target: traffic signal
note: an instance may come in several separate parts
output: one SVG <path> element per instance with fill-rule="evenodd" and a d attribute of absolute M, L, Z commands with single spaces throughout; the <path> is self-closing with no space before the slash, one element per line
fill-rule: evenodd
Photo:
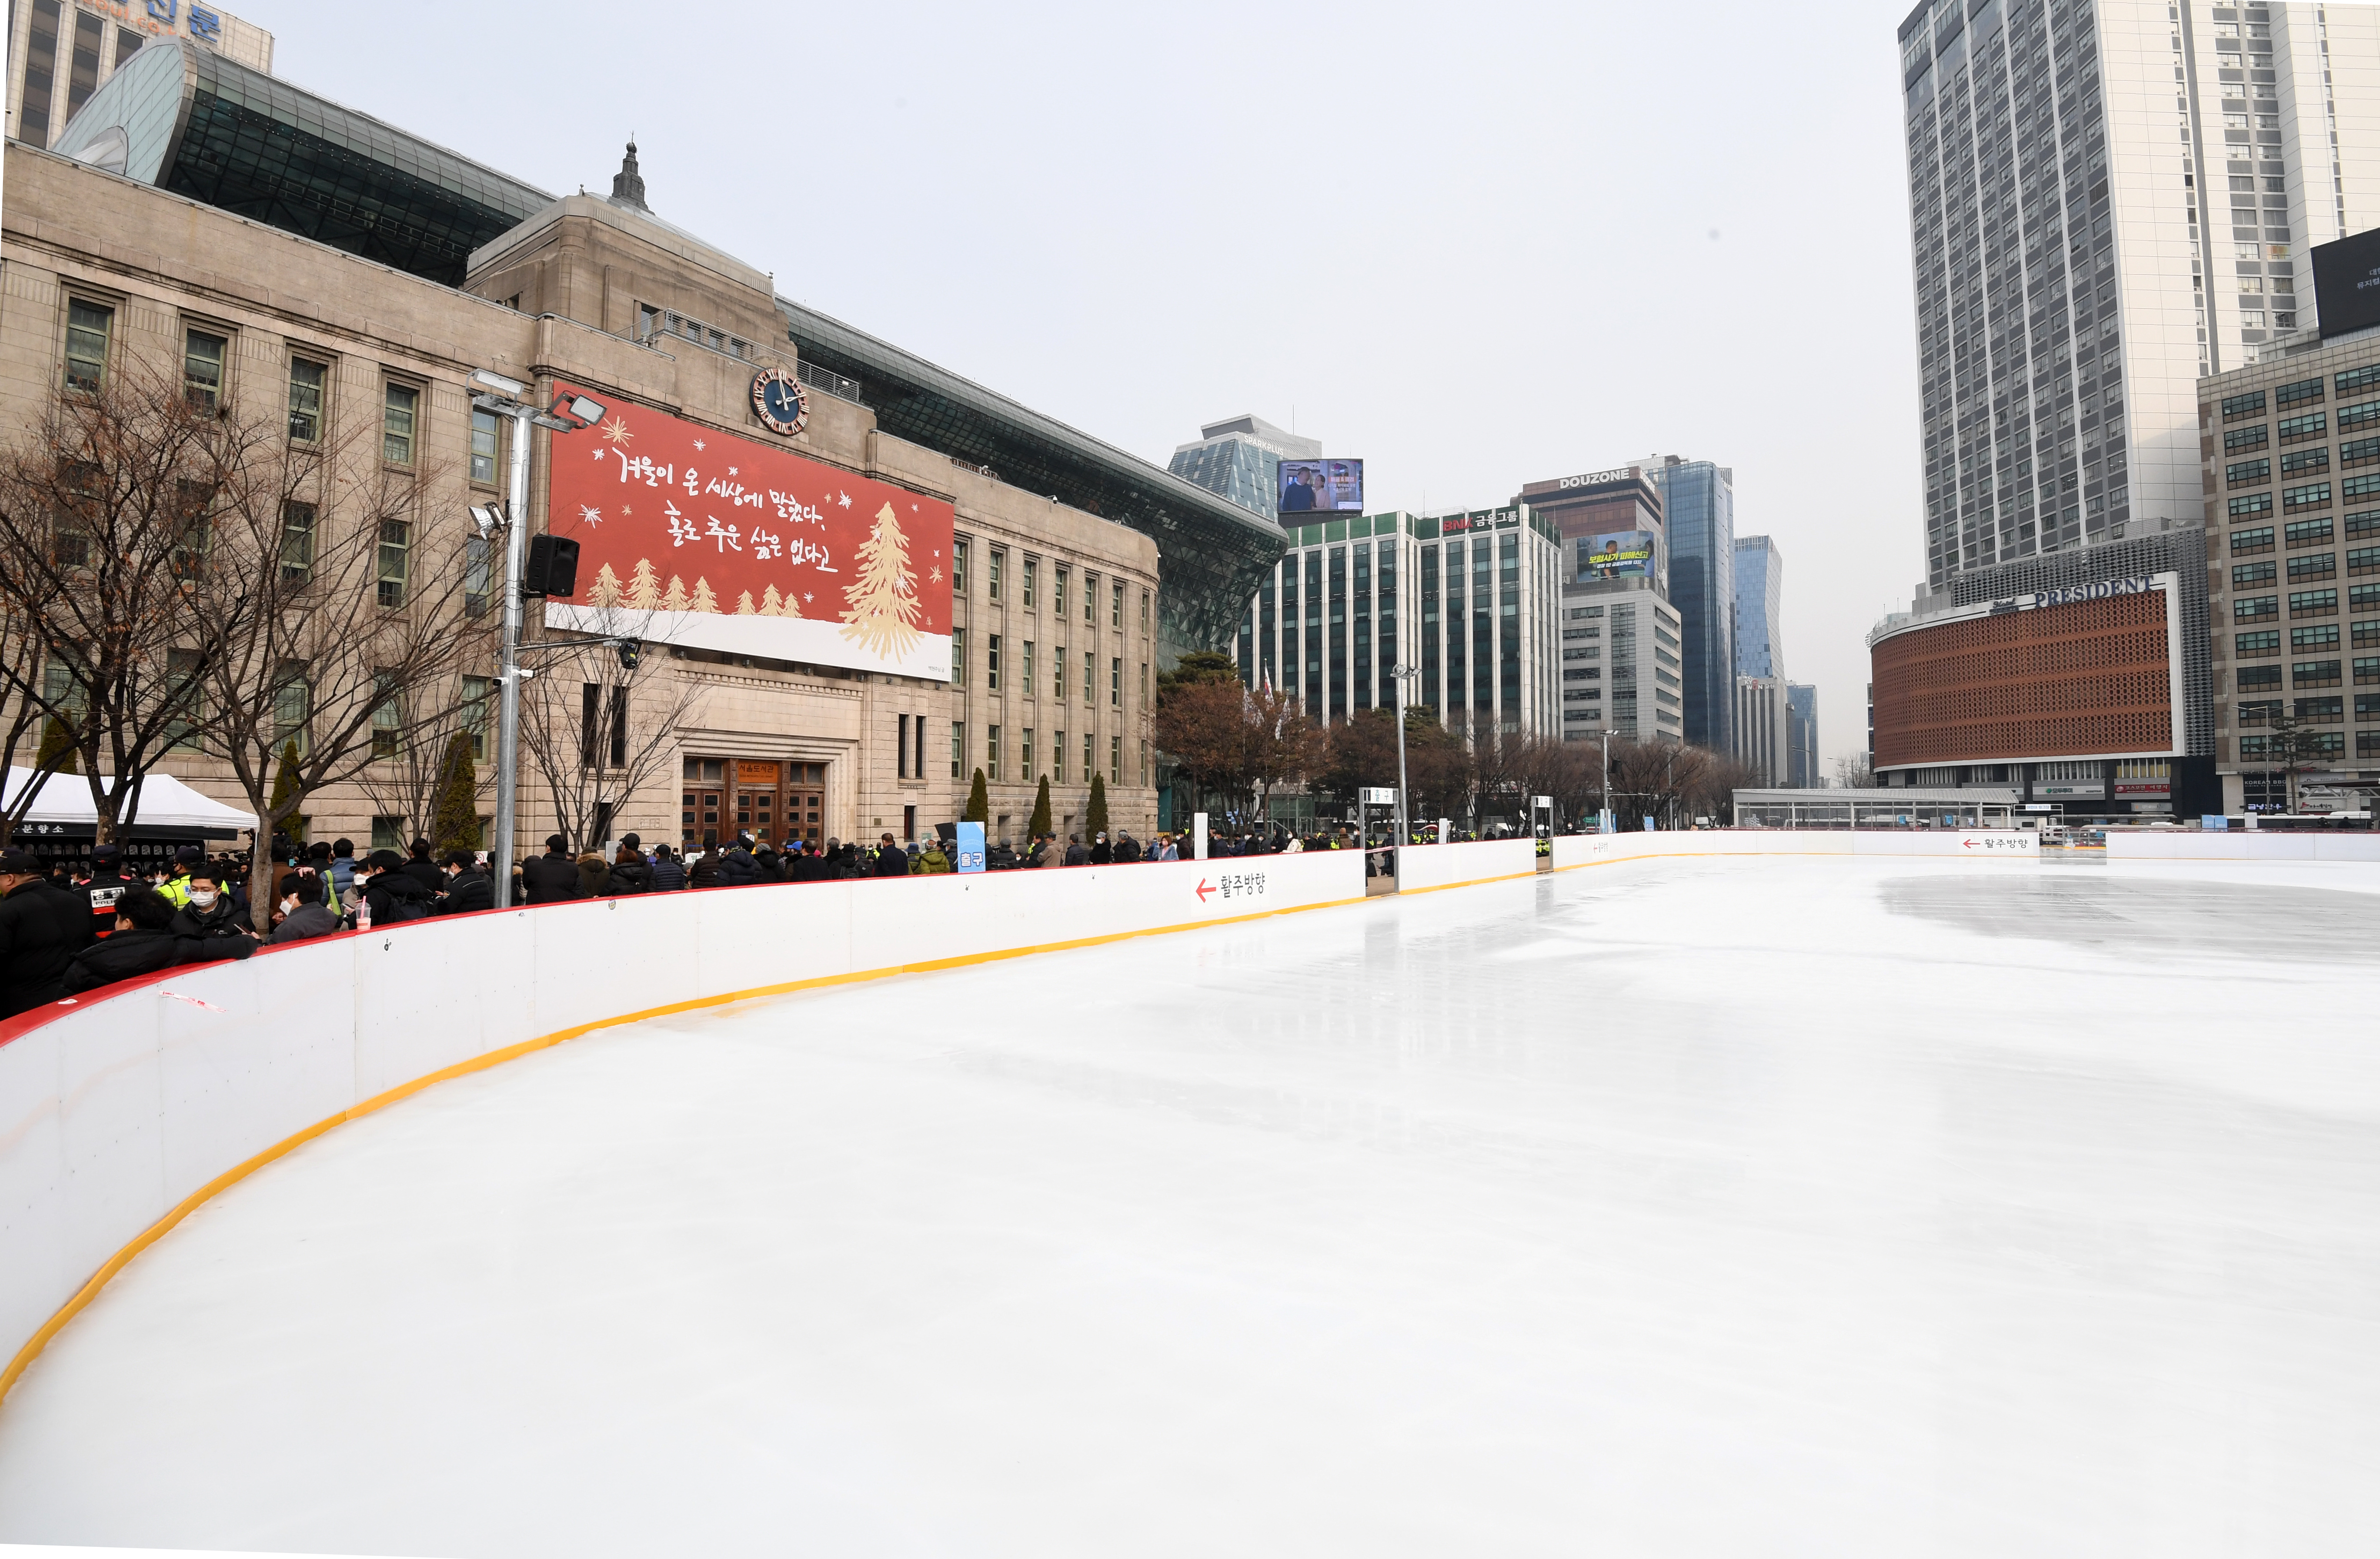
<path fill-rule="evenodd" d="M 641 656 L 641 643 L 632 640 L 624 640 L 616 643 L 615 648 L 620 666 L 625 672 L 633 672 L 638 669 Z"/>
<path fill-rule="evenodd" d="M 580 546 L 576 540 L 543 533 L 530 539 L 523 587 L 523 595 L 566 598 L 574 594 Z"/>

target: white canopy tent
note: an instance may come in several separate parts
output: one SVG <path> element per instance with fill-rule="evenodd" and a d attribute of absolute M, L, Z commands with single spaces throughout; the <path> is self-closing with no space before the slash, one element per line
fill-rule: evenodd
<path fill-rule="evenodd" d="M 150 773 L 140 786 L 138 811 L 132 825 L 141 833 L 173 834 L 187 836 L 228 836 L 256 827 L 255 814 L 219 803 L 169 775 Z M 87 780 L 77 774 L 53 774 L 42 788 L 22 827 L 27 834 L 67 837 L 92 834 L 96 827 L 96 817 Z M 33 769 L 11 765 L 0 792 L 0 808 L 12 808 L 34 776 Z M 115 781 L 104 777 L 102 787 L 112 792 Z"/>

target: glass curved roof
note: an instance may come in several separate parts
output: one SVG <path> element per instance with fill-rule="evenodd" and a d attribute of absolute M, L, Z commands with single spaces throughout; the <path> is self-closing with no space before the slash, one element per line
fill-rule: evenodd
<path fill-rule="evenodd" d="M 801 360 L 857 379 L 880 428 L 896 436 L 995 471 L 1002 481 L 1139 530 L 1158 542 L 1160 559 L 1160 650 L 1169 664 L 1189 650 L 1221 650 L 1238 626 L 1246 604 L 1287 544 L 1281 529 L 1212 492 L 839 321 L 780 297 L 776 301 Z"/>
<path fill-rule="evenodd" d="M 171 40 L 144 48 L 95 93 L 58 139 L 61 152 L 446 286 L 461 285 L 470 251 L 552 203 L 552 197 L 444 149 L 205 50 Z"/>

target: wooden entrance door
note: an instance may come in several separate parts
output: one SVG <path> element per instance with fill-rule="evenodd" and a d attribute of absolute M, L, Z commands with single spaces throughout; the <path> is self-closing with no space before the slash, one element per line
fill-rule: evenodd
<path fill-rule="evenodd" d="M 724 778 L 725 763 L 720 760 L 686 759 L 684 763 L 682 807 L 682 847 L 687 851 L 714 849 L 720 845 L 726 795 Z"/>
<path fill-rule="evenodd" d="M 786 764 L 787 779 L 784 813 L 788 838 L 801 837 L 816 846 L 825 839 L 824 763 L 795 763 Z"/>
<path fill-rule="evenodd" d="M 781 798 L 782 765 L 774 761 L 735 761 L 735 821 L 738 830 L 749 833 L 756 843 L 774 846 L 783 840 Z"/>

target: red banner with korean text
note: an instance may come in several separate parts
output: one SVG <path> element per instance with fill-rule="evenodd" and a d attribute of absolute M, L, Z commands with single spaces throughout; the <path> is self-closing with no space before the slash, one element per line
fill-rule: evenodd
<path fill-rule="evenodd" d="M 947 681 L 950 677 L 953 508 L 950 503 L 637 406 L 611 401 L 600 425 L 552 436 L 548 530 L 581 544 L 575 594 L 548 600 L 544 620 L 549 627 Z"/>

